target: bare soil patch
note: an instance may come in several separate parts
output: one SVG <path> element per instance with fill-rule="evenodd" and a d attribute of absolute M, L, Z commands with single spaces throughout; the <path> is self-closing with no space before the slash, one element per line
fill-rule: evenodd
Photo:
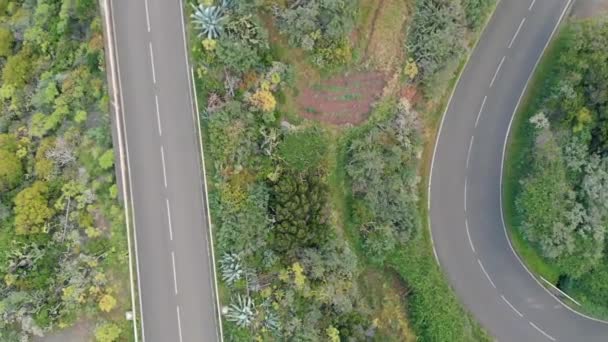
<path fill-rule="evenodd" d="M 604 16 L 608 15 L 608 0 L 580 0 L 575 2 L 573 6 L 571 16 L 578 19 L 583 19 L 587 18 Z"/>
<path fill-rule="evenodd" d="M 357 72 L 354 73 L 336 76 L 301 90 L 296 100 L 299 112 L 302 117 L 336 125 L 351 124 L 359 124 L 367 119 L 373 103 L 379 98 L 386 83 L 386 76 L 380 72 Z"/>
<path fill-rule="evenodd" d="M 42 338 L 37 338 L 39 337 L 33 339 L 34 342 L 79 342 L 92 341 L 94 340 L 93 333 L 94 328 L 92 323 L 85 320 L 81 321 L 70 327 L 62 330 L 57 331 Z"/>

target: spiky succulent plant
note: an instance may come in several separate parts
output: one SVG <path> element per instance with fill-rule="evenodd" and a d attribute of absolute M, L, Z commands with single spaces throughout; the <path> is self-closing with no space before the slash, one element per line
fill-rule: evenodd
<path fill-rule="evenodd" d="M 250 297 L 246 296 L 244 297 L 239 294 L 237 297 L 237 301 L 230 304 L 227 311 L 226 316 L 227 320 L 234 322 L 237 326 L 242 327 L 247 327 L 251 325 L 254 319 L 255 315 L 255 306 L 253 301 Z"/>
<path fill-rule="evenodd" d="M 225 8 L 223 4 L 219 6 L 211 5 L 213 6 L 206 6 L 203 4 L 199 4 L 198 6 L 194 6 L 194 12 L 192 15 L 193 22 L 200 31 L 199 36 L 209 39 L 217 39 L 222 33 L 224 29 L 224 25 L 227 19 L 224 12 Z"/>
<path fill-rule="evenodd" d="M 225 253 L 220 260 L 220 269 L 222 274 L 222 278 L 226 283 L 230 285 L 239 280 L 244 276 L 244 270 L 241 264 L 240 258 L 237 254 L 229 253 Z"/>

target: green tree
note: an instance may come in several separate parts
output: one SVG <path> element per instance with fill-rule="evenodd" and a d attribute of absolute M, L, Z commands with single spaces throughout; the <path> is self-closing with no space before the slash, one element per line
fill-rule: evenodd
<path fill-rule="evenodd" d="M 16 155 L 17 147 L 16 139 L 12 136 L 5 134 L 0 134 L 0 191 L 6 191 L 18 185 L 22 179 L 23 173 L 21 161 Z"/>
<path fill-rule="evenodd" d="M 117 325 L 113 323 L 104 323 L 96 328 L 95 333 L 95 337 L 97 342 L 113 342 L 117 341 L 120 336 L 122 332 L 121 328 Z"/>
<path fill-rule="evenodd" d="M 107 170 L 113 167 L 114 165 L 114 153 L 112 149 L 110 149 L 105 152 L 99 157 L 98 162 L 102 170 Z"/>
<path fill-rule="evenodd" d="M 7 57 L 11 55 L 14 42 L 14 38 L 12 33 L 9 28 L 4 27 L 0 27 L 0 57 Z"/>
<path fill-rule="evenodd" d="M 52 217 L 54 213 L 53 209 L 49 207 L 47 198 L 48 188 L 46 182 L 36 181 L 31 186 L 26 188 L 16 195 L 14 200 L 15 208 L 15 228 L 17 234 L 34 234 L 43 232 L 48 225 L 48 220 Z"/>

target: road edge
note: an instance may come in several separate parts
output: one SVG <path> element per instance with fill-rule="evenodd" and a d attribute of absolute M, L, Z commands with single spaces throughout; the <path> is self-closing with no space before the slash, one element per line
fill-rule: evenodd
<path fill-rule="evenodd" d="M 503 204 L 504 190 L 503 183 L 504 165 L 507 147 L 510 137 L 511 129 L 514 119 L 518 112 L 522 100 L 526 94 L 528 86 L 536 71 L 538 65 L 545 54 L 545 52 L 553 40 L 554 35 L 562 24 L 564 19 L 571 9 L 576 0 L 568 0 L 566 5 L 548 40 L 543 48 L 542 52 L 537 59 L 533 68 L 526 82 L 511 116 L 503 145 L 499 186 L 499 196 L 501 220 L 505 236 L 510 249 L 518 261 L 524 269 L 537 283 L 544 290 L 559 303 L 564 307 L 573 313 L 579 316 L 599 323 L 608 324 L 608 321 L 593 317 L 585 314 L 573 308 L 549 290 L 541 281 L 548 282 L 541 277 L 531 272 L 512 245 L 504 217 L 504 208 Z M 556 289 L 570 299 L 575 303 L 577 302 L 561 291 L 553 286 Z"/>
<path fill-rule="evenodd" d="M 131 188 L 128 155 L 128 150 L 126 146 L 126 138 L 123 127 L 124 123 L 124 114 L 122 110 L 122 94 L 114 33 L 113 9 L 111 0 L 98 0 L 106 41 L 105 48 L 106 66 L 110 68 L 106 73 L 108 80 L 109 94 L 111 98 L 110 110 L 115 115 L 110 117 L 114 123 L 113 132 L 115 143 L 114 149 L 118 148 L 118 153 L 115 158 L 118 162 L 115 167 L 117 178 L 117 182 L 121 189 L 121 194 L 126 226 L 129 264 L 129 275 L 133 332 L 135 342 L 139 341 L 138 317 L 137 312 L 143 313 L 139 278 L 139 267 L 134 217 L 131 218 L 131 209 L 133 208 L 132 197 L 127 191 L 127 187 Z M 143 320 L 140 320 L 142 341 L 145 341 L 143 329 L 144 325 Z M 135 277 L 133 265 L 135 261 L 137 277 Z M 131 229 L 131 220 L 133 220 L 133 229 Z M 137 292 L 135 288 L 135 282 L 137 282 Z M 133 249 L 133 240 L 135 245 Z"/>
<path fill-rule="evenodd" d="M 180 0 L 180 11 L 182 18 L 182 26 L 185 52 L 186 66 L 186 71 L 189 81 L 190 95 L 193 114 L 193 122 L 196 126 L 196 130 L 199 142 L 200 165 L 202 169 L 202 178 L 201 191 L 204 196 L 204 201 L 203 206 L 206 212 L 206 216 L 208 224 L 208 242 L 210 253 L 210 260 L 213 279 L 212 285 L 214 292 L 216 311 L 216 334 L 220 342 L 224 342 L 223 335 L 223 331 L 221 305 L 219 298 L 219 288 L 217 278 L 217 273 L 215 257 L 215 249 L 213 237 L 213 228 L 211 220 L 211 215 L 209 207 L 209 201 L 206 168 L 201 127 L 199 106 L 198 103 L 198 97 L 193 68 L 190 63 L 190 48 L 188 42 L 188 32 L 185 27 L 189 27 L 186 16 L 184 14 L 184 1 Z"/>

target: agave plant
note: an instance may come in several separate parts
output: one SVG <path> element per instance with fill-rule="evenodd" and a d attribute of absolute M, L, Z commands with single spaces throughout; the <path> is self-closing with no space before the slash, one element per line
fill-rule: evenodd
<path fill-rule="evenodd" d="M 229 306 L 226 314 L 227 320 L 234 322 L 237 326 L 242 327 L 247 327 L 251 325 L 254 319 L 255 315 L 255 306 L 253 300 L 249 296 L 243 297 L 239 294 L 237 298 L 237 302 L 235 304 L 234 302 Z"/>
<path fill-rule="evenodd" d="M 244 270 L 241 265 L 240 258 L 237 254 L 230 253 L 226 253 L 220 260 L 220 269 L 222 274 L 222 278 L 226 283 L 230 285 L 239 280 L 244 276 Z"/>
<path fill-rule="evenodd" d="M 224 25 L 227 19 L 224 13 L 224 8 L 223 4 L 220 6 L 206 6 L 202 4 L 194 6 L 194 13 L 191 15 L 194 23 L 200 31 L 199 36 L 209 39 L 216 39 L 220 36 L 224 29 Z"/>

